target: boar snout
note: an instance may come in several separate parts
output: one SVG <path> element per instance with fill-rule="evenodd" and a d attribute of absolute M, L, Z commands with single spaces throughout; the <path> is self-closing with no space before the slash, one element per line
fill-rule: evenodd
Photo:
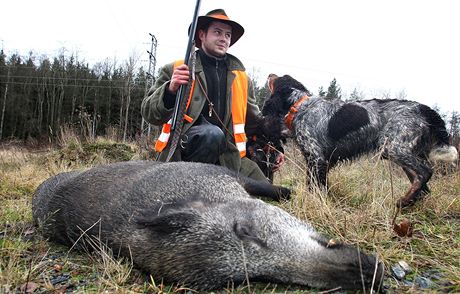
<path fill-rule="evenodd" d="M 330 282 L 327 286 L 332 288 L 339 287 L 346 289 L 363 289 L 367 290 L 371 289 L 378 290 L 381 286 L 383 280 L 384 270 L 384 264 L 378 260 L 378 256 L 368 255 L 360 251 L 358 247 L 347 245 L 337 244 L 339 245 L 325 245 L 324 257 L 325 261 L 318 263 L 318 272 L 324 275 L 321 280 Z"/>

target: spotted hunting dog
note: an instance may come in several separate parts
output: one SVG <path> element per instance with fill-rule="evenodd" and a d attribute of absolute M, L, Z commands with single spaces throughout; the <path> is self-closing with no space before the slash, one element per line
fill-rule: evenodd
<path fill-rule="evenodd" d="M 294 137 L 306 160 L 310 175 L 319 185 L 326 186 L 327 172 L 341 160 L 352 159 L 362 154 L 379 150 L 382 158 L 390 160 L 402 168 L 411 182 L 411 186 L 405 195 L 399 199 L 397 206 L 404 207 L 412 205 L 420 196 L 429 192 L 427 184 L 433 173 L 429 158 L 446 161 L 454 161 L 458 159 L 458 153 L 454 146 L 449 146 L 449 137 L 444 122 L 437 112 L 425 105 L 412 101 L 388 99 L 384 100 L 376 99 L 348 102 L 338 99 L 312 98 L 308 90 L 298 81 L 287 75 L 280 77 L 271 74 L 270 79 L 271 95 L 266 102 L 262 111 L 266 120 L 265 124 L 271 126 L 278 124 L 289 129 L 290 135 Z M 286 132 L 278 128 L 271 127 L 267 134 L 271 141 L 279 140 L 284 137 Z"/>

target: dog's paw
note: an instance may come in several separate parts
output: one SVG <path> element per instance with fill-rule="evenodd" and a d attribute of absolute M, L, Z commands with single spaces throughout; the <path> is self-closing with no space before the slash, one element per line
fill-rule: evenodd
<path fill-rule="evenodd" d="M 291 198 L 291 190 L 289 188 L 281 187 L 282 186 L 278 187 L 278 194 L 279 198 L 278 201 L 285 200 L 290 200 Z"/>
<path fill-rule="evenodd" d="M 402 208 L 400 209 L 408 208 L 414 205 L 417 199 L 415 198 L 401 197 L 396 203 L 397 208 Z"/>

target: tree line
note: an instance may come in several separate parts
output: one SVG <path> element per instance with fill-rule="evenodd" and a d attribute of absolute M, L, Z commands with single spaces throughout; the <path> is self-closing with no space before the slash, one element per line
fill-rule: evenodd
<path fill-rule="evenodd" d="M 46 56 L 36 56 L 31 53 L 26 58 L 14 53 L 8 57 L 2 49 L 0 53 L 0 104 L 1 108 L 0 119 L 0 139 L 11 138 L 19 139 L 36 138 L 54 138 L 62 126 L 68 126 L 80 129 L 86 135 L 91 137 L 103 134 L 110 127 L 118 128 L 124 139 L 134 136 L 141 126 L 140 104 L 145 93 L 147 78 L 146 73 L 142 68 L 137 68 L 136 61 L 133 57 L 118 66 L 115 61 L 106 60 L 98 63 L 91 67 L 85 61 L 79 60 L 76 55 L 65 56 L 64 50 L 57 56 L 51 59 Z"/>
<path fill-rule="evenodd" d="M 74 54 L 66 55 L 64 47 L 57 56 L 51 58 L 43 55 L 38 56 L 31 53 L 25 57 L 15 54 L 8 56 L 1 49 L 0 57 L 0 139 L 55 139 L 62 126 L 67 126 L 90 138 L 106 134 L 109 129 L 114 130 L 123 141 L 141 135 L 145 126 L 140 113 L 141 102 L 154 78 L 141 68 L 134 56 L 118 65 L 116 60 L 98 62 L 91 66 Z M 355 89 L 349 95 L 345 95 L 334 77 L 326 91 L 322 86 L 318 90 L 318 96 L 348 100 L 365 99 L 364 94 Z M 455 110 L 448 114 L 440 114 L 446 122 L 454 144 L 460 144 L 460 114 Z M 255 78 L 250 76 L 255 88 L 256 101 L 261 107 L 269 94 L 268 85 L 258 85 Z M 389 93 L 384 93 L 381 98 L 390 98 Z M 403 93 L 396 98 L 406 98 Z"/>

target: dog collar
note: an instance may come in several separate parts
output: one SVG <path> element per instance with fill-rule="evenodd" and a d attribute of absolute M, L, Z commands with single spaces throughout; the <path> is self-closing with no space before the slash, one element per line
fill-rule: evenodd
<path fill-rule="evenodd" d="M 298 107 L 306 100 L 310 98 L 309 96 L 305 95 L 304 95 L 291 106 L 289 112 L 286 114 L 285 119 L 285 124 L 291 131 L 292 129 L 292 123 L 295 115 L 298 111 L 297 107 Z"/>

